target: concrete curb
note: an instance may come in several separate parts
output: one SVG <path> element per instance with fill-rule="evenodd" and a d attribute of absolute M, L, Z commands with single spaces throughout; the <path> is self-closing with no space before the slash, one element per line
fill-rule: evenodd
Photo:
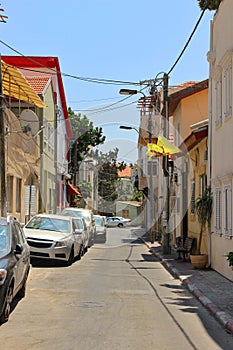
<path fill-rule="evenodd" d="M 190 278 L 185 278 L 181 276 L 179 271 L 171 264 L 165 259 L 164 259 L 162 255 L 153 251 L 148 243 L 142 239 L 142 240 L 152 254 L 161 260 L 162 263 L 169 271 L 174 277 L 179 279 L 182 283 L 201 303 L 210 313 L 210 314 L 214 316 L 229 333 L 233 334 L 233 320 L 230 315 L 229 315 L 225 312 L 221 311 L 218 307 L 197 288 L 195 284 L 191 282 Z"/>

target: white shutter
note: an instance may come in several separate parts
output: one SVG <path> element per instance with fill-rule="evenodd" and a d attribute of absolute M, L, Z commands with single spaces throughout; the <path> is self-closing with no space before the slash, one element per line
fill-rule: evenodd
<path fill-rule="evenodd" d="M 34 215 L 36 214 L 36 187 L 35 185 L 29 186 L 31 185 L 27 185 L 26 187 L 25 185 L 25 192 L 24 190 L 25 195 L 24 206 L 24 214 L 25 216 Z M 30 209 L 29 206 L 29 202 L 30 204 Z"/>
<path fill-rule="evenodd" d="M 227 185 L 224 187 L 225 203 L 225 223 L 224 232 L 225 236 L 230 237 L 231 237 L 232 231 L 232 221 L 231 214 L 232 202 L 232 198 L 231 185 Z"/>
<path fill-rule="evenodd" d="M 215 226 L 215 232 L 217 233 L 221 233 L 221 189 L 219 188 L 217 188 L 215 194 Z"/>

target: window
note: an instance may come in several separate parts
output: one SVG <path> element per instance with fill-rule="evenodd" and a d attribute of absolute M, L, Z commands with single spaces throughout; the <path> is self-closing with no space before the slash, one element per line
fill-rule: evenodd
<path fill-rule="evenodd" d="M 222 81 L 220 80 L 218 80 L 216 84 L 216 118 L 215 122 L 216 126 L 218 126 L 222 124 Z"/>
<path fill-rule="evenodd" d="M 13 212 L 13 176 L 7 176 L 7 211 L 9 212 Z"/>
<path fill-rule="evenodd" d="M 191 183 L 191 214 L 195 214 L 195 182 L 194 179 Z"/>
<path fill-rule="evenodd" d="M 17 177 L 16 184 L 16 212 L 21 212 L 21 194 L 22 184 L 22 180 L 18 178 Z"/>
<path fill-rule="evenodd" d="M 124 218 L 129 218 L 129 210 L 125 210 L 127 209 L 123 210 L 122 209 L 122 214 Z"/>
<path fill-rule="evenodd" d="M 215 233 L 221 233 L 221 229 L 222 213 L 221 191 L 221 188 L 216 188 L 215 191 Z"/>
<path fill-rule="evenodd" d="M 202 174 L 200 177 L 200 198 L 204 193 L 205 189 L 207 185 L 207 176 L 206 174 Z"/>
<path fill-rule="evenodd" d="M 147 166 L 148 164 L 148 170 L 147 168 L 148 174 L 148 175 L 157 176 L 158 176 L 158 163 L 157 159 L 152 159 L 154 160 L 148 161 Z"/>
<path fill-rule="evenodd" d="M 230 62 L 224 71 L 224 95 L 223 93 L 224 99 L 224 117 L 226 118 L 230 116 L 231 116 L 232 112 L 232 66 Z"/>
<path fill-rule="evenodd" d="M 231 219 L 231 214 L 232 200 L 231 189 L 231 185 L 225 185 L 224 188 L 224 204 L 225 208 L 224 213 L 225 213 L 224 222 L 224 235 L 228 237 L 231 237 L 232 230 Z"/>

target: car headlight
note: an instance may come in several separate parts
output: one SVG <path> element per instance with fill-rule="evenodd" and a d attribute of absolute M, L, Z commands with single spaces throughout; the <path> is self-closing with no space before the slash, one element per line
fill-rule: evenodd
<path fill-rule="evenodd" d="M 55 247 L 67 247 L 69 243 L 69 240 L 64 240 L 56 242 Z"/>
<path fill-rule="evenodd" d="M 7 274 L 7 270 L 3 269 L 0 269 L 0 285 L 3 285 L 5 281 Z"/>

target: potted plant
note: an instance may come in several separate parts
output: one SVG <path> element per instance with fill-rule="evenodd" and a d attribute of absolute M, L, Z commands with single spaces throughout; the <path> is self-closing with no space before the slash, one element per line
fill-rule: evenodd
<path fill-rule="evenodd" d="M 191 262 L 194 268 L 205 268 L 207 264 L 208 260 L 208 255 L 206 254 L 201 254 L 201 248 L 203 235 L 203 231 L 205 230 L 207 225 L 208 234 L 210 232 L 210 228 L 212 211 L 212 196 L 211 187 L 207 186 L 202 196 L 197 199 L 195 205 L 195 211 L 197 215 L 201 228 L 200 227 L 200 232 L 196 253 L 191 255 L 190 256 Z"/>
<path fill-rule="evenodd" d="M 233 252 L 228 252 L 225 256 L 227 257 L 227 261 L 228 261 L 230 268 L 231 266 L 233 270 Z"/>

